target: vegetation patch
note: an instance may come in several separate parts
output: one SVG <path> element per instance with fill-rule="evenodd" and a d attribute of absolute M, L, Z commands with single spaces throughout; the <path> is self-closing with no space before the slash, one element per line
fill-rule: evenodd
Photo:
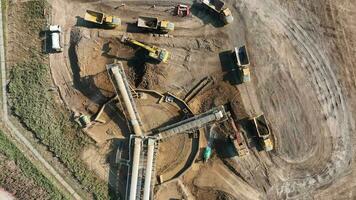
<path fill-rule="evenodd" d="M 15 194 L 17 198 L 23 199 L 27 198 L 54 199 L 64 199 L 60 192 L 53 186 L 49 180 L 45 177 L 34 167 L 30 161 L 26 159 L 24 155 L 8 140 L 2 132 L 0 132 L 0 156 L 1 154 L 0 163 L 0 167 L 1 171 L 0 176 L 0 182 L 2 186 L 9 191 Z M 20 170 L 16 169 L 19 168 Z"/>
<path fill-rule="evenodd" d="M 87 169 L 85 164 L 79 159 L 81 151 L 89 140 L 75 125 L 69 114 L 62 105 L 57 102 L 53 93 L 53 89 L 48 62 L 48 57 L 41 52 L 41 46 L 40 33 L 46 25 L 46 21 L 48 10 L 47 6 L 44 0 L 36 0 L 19 3 L 10 3 L 8 8 L 10 13 L 18 13 L 15 15 L 9 15 L 9 21 L 12 20 L 11 24 L 8 28 L 11 33 L 11 27 L 19 34 L 15 42 L 9 37 L 8 44 L 12 46 L 13 51 L 8 52 L 11 59 L 17 61 L 10 64 L 10 82 L 8 85 L 9 103 L 13 113 L 22 123 L 43 144 L 64 164 L 85 190 L 90 191 L 95 199 L 109 199 L 108 188 L 107 184 L 99 179 L 94 173 Z"/>
<path fill-rule="evenodd" d="M 10 73 L 10 82 L 8 88 L 12 111 L 28 129 L 32 131 L 35 135 L 43 144 L 47 145 L 50 151 L 54 152 L 86 189 L 93 192 L 94 194 L 103 199 L 107 199 L 107 185 L 99 181 L 94 174 L 86 169 L 84 163 L 78 159 L 81 151 L 86 143 L 87 139 L 81 132 L 74 127 L 69 116 L 56 102 L 50 91 L 50 75 L 48 67 L 36 58 L 18 64 L 12 67 Z"/>

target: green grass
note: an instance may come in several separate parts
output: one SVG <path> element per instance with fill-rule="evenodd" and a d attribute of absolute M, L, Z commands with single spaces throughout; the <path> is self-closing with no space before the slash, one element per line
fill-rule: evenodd
<path fill-rule="evenodd" d="M 23 23 L 27 30 L 19 42 L 26 48 L 25 56 L 19 57 L 17 63 L 10 67 L 10 82 L 8 86 L 9 102 L 12 112 L 22 123 L 27 129 L 31 131 L 40 142 L 48 147 L 68 169 L 72 174 L 80 183 L 82 187 L 93 195 L 95 199 L 109 199 L 108 186 L 106 182 L 99 179 L 94 173 L 87 169 L 85 164 L 80 159 L 80 154 L 89 140 L 73 122 L 68 111 L 60 104 L 57 103 L 53 94 L 50 90 L 52 83 L 47 55 L 42 54 L 39 48 L 39 44 L 38 34 L 45 26 L 46 22 L 44 12 L 46 5 L 44 0 L 35 0 L 21 3 L 21 13 L 19 17 L 24 20 Z"/>
<path fill-rule="evenodd" d="M 64 199 L 64 198 L 58 190 L 52 185 L 50 181 L 35 168 L 30 161 L 26 159 L 24 155 L 6 138 L 4 134 L 0 131 L 0 153 L 4 154 L 5 156 L 9 158 L 7 159 L 14 160 L 16 164 L 21 170 L 23 174 L 27 177 L 31 179 L 39 186 L 45 189 L 51 200 L 52 199 Z"/>
<path fill-rule="evenodd" d="M 86 143 L 87 139 L 71 122 L 71 120 L 67 113 L 55 102 L 53 95 L 49 92 L 50 82 L 50 75 L 48 66 L 35 57 L 30 60 L 15 65 L 10 72 L 10 83 L 8 87 L 12 111 L 28 129 L 32 131 L 35 135 L 43 144 L 47 145 L 50 151 L 54 152 L 86 189 L 93 192 L 100 199 L 108 199 L 107 193 L 108 191 L 107 185 L 98 180 L 93 173 L 89 172 L 78 157 L 81 151 Z"/>

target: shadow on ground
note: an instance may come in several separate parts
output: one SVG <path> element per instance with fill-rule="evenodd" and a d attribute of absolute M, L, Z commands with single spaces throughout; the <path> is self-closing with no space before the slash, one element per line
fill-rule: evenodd
<path fill-rule="evenodd" d="M 129 152 L 124 150 L 129 148 L 129 139 L 119 139 L 115 138 L 110 141 L 111 145 L 110 147 L 111 151 L 107 157 L 107 163 L 109 163 L 109 168 L 108 185 L 109 190 L 108 192 L 111 200 L 126 199 L 126 193 L 127 181 L 130 168 L 128 164 L 129 156 Z"/>
<path fill-rule="evenodd" d="M 191 7 L 190 12 L 191 10 L 191 14 L 197 17 L 202 20 L 204 24 L 210 24 L 215 27 L 218 28 L 223 27 L 225 24 L 218 13 L 216 13 L 208 9 L 203 5 L 200 3 L 194 3 Z"/>

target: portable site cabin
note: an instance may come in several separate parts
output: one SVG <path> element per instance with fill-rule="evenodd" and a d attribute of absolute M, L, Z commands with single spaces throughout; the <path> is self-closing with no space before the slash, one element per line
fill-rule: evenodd
<path fill-rule="evenodd" d="M 61 29 L 59 25 L 50 25 L 49 29 L 51 41 L 51 49 L 57 52 L 62 52 L 63 49 L 62 48 L 60 42 L 61 41 L 60 37 L 61 33 Z"/>

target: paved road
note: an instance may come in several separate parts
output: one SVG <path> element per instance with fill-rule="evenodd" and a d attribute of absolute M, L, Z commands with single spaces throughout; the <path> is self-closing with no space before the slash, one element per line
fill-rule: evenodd
<path fill-rule="evenodd" d="M 18 142 L 22 144 L 26 147 L 25 151 L 30 151 L 33 155 L 53 177 L 55 177 L 57 181 L 61 183 L 64 188 L 71 194 L 73 198 L 78 200 L 82 199 L 76 192 L 63 178 L 44 158 L 21 133 L 8 118 L 7 96 L 6 95 L 6 70 L 4 40 L 3 34 L 4 30 L 3 27 L 2 10 L 2 6 L 0 2 L 0 50 L 1 76 L 2 98 L 2 119 L 6 127 L 10 130 L 9 134 L 13 136 Z M 17 148 L 24 150 L 21 145 Z"/>

